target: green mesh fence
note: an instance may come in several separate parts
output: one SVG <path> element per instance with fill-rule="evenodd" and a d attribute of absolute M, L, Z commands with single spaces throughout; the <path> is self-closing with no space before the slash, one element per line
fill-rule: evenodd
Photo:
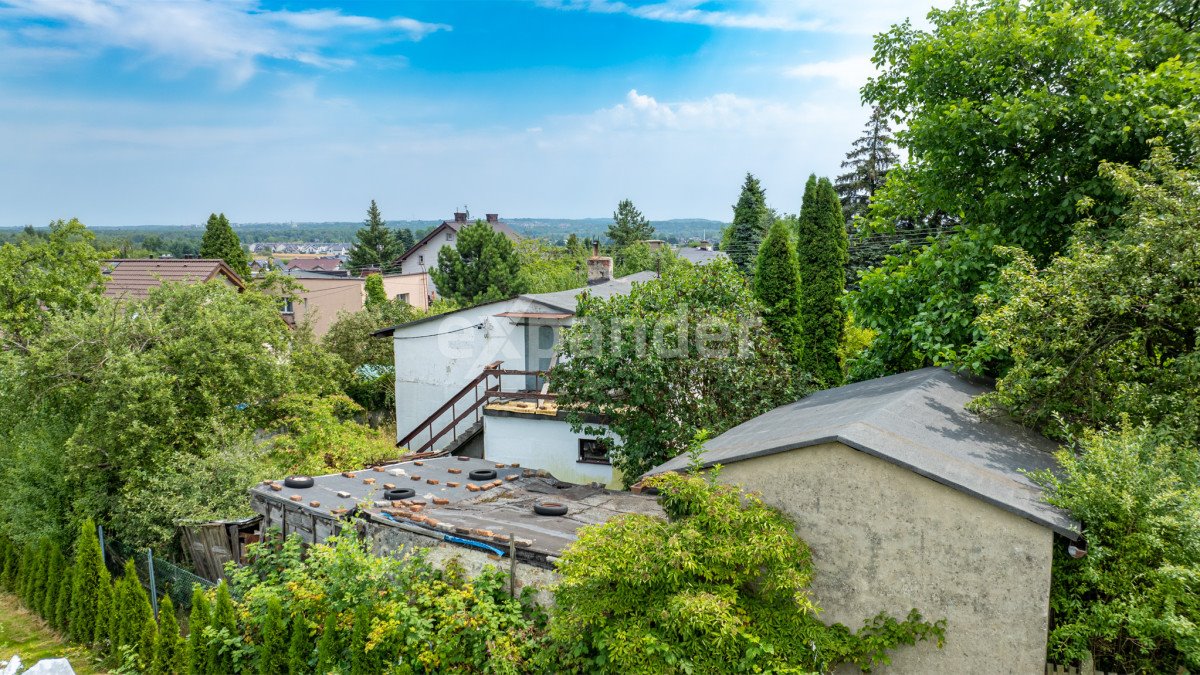
<path fill-rule="evenodd" d="M 205 588 L 213 588 L 216 584 L 162 558 L 155 556 L 153 560 L 154 579 L 152 588 L 149 567 L 150 560 L 147 549 L 136 550 L 116 540 L 105 539 L 106 564 L 114 576 L 124 574 L 124 567 L 127 560 L 133 560 L 139 579 L 149 592 L 154 591 L 159 599 L 167 595 L 171 597 L 175 607 L 184 610 L 189 609 L 194 585 L 198 584 Z"/>

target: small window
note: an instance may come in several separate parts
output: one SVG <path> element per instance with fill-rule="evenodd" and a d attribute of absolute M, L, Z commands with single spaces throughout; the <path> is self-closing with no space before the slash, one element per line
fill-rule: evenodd
<path fill-rule="evenodd" d="M 445 237 L 446 241 L 454 241 L 454 233 L 452 232 L 446 232 Z"/>
<path fill-rule="evenodd" d="M 539 349 L 546 350 L 552 349 L 554 345 L 554 329 L 550 326 L 540 326 L 538 330 L 538 345 Z"/>
<path fill-rule="evenodd" d="M 591 439 L 581 438 L 579 441 L 579 463 L 606 464 L 610 464 L 607 445 L 603 439 Z"/>
<path fill-rule="evenodd" d="M 407 304 L 411 304 L 409 299 L 410 295 L 407 293 L 397 294 L 396 298 L 403 302 Z"/>
<path fill-rule="evenodd" d="M 422 266 L 424 265 L 424 256 L 419 254 L 418 259 L 418 264 Z"/>
<path fill-rule="evenodd" d="M 294 306 L 292 298 L 286 298 L 283 300 L 282 313 L 285 314 L 294 314 Z"/>

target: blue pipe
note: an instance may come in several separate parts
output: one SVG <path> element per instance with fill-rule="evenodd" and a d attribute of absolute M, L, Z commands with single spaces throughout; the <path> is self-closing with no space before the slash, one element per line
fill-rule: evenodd
<path fill-rule="evenodd" d="M 465 539 L 448 535 L 444 535 L 444 541 L 478 548 L 487 550 L 499 556 L 504 556 L 506 552 L 502 550 L 484 543 L 472 540 Z"/>

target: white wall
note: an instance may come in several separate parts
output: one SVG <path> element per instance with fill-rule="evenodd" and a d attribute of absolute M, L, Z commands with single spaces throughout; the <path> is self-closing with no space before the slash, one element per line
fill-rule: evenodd
<path fill-rule="evenodd" d="M 620 476 L 609 465 L 578 462 L 578 439 L 596 437 L 589 434 L 572 432 L 568 422 L 548 416 L 502 416 L 484 414 L 484 459 L 502 463 L 516 462 L 525 467 L 544 469 L 560 480 L 575 483 L 598 482 L 615 489 L 622 488 Z"/>
<path fill-rule="evenodd" d="M 525 326 L 517 325 L 512 318 L 494 316 L 499 313 L 544 308 L 520 297 L 447 314 L 437 319 L 398 329 L 393 334 L 395 365 L 395 390 L 397 410 L 397 439 L 402 438 L 482 372 L 485 365 L 501 360 L 506 369 L 525 370 Z M 519 386 L 517 378 L 503 382 L 506 388 Z"/>
<path fill-rule="evenodd" d="M 430 240 L 413 251 L 402 263 L 400 274 L 413 274 L 427 271 L 437 266 L 438 252 L 445 246 L 455 244 L 455 240 L 447 240 L 445 235 L 449 234 L 457 238 L 457 234 L 447 227 L 440 231 L 436 232 Z"/>

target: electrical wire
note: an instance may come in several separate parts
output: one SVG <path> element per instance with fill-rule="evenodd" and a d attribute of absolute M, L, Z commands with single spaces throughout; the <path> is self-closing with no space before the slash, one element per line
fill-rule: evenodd
<path fill-rule="evenodd" d="M 462 328 L 444 332 L 413 336 L 395 336 L 394 332 L 392 337 L 396 340 L 425 338 L 451 334 L 467 330 L 472 328 L 481 329 L 484 327 L 484 322 L 480 322 L 480 323 Z"/>

